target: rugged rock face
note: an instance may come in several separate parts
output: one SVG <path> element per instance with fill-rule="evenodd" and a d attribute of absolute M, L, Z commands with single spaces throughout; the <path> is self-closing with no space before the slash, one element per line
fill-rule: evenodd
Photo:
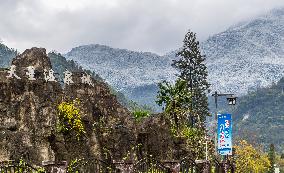
<path fill-rule="evenodd" d="M 17 66 L 16 73 L 22 79 L 14 79 L 16 78 L 7 79 L 6 76 L 8 75 L 7 70 L 1 71 L 0 81 L 1 95 L 0 101 L 1 108 L 0 115 L 1 141 L 0 139 L 1 149 L 1 160 L 13 159 L 17 159 L 21 157 L 38 162 L 54 158 L 54 153 L 51 149 L 48 142 L 48 136 L 55 130 L 56 118 L 56 110 L 54 107 L 58 101 L 58 93 L 61 94 L 61 89 L 60 85 L 54 82 L 47 83 L 41 78 L 35 81 L 29 81 L 25 76 L 25 68 L 30 65 L 34 65 L 37 70 L 42 70 L 43 67 L 51 68 L 51 66 L 47 56 L 44 56 L 44 49 L 37 49 L 33 48 L 24 52 L 24 53 L 13 60 L 12 64 Z"/>
<path fill-rule="evenodd" d="M 182 149 L 171 134 L 169 122 L 160 114 L 152 116 L 141 121 L 134 120 L 130 112 L 119 103 L 114 95 L 112 95 L 106 84 L 97 80 L 91 79 L 94 85 L 83 84 L 81 78 L 85 73 L 76 71 L 72 73 L 73 84 L 61 86 L 59 82 L 46 82 L 44 79 L 44 69 L 52 69 L 50 61 L 46 54 L 45 49 L 37 48 L 27 49 L 23 54 L 17 56 L 11 63 L 16 66 L 16 75 L 22 79 L 12 78 L 7 78 L 9 69 L 4 69 L 0 70 L 0 161 L 7 160 L 17 160 L 21 158 L 34 164 L 40 165 L 42 161 L 56 161 L 82 159 L 92 160 L 94 158 L 104 160 L 105 162 L 122 161 L 136 161 L 151 155 L 157 159 L 161 160 L 178 158 Z M 79 107 L 82 120 L 86 133 L 80 140 L 72 132 L 63 134 L 59 131 L 57 126 L 59 121 L 57 108 L 60 103 L 71 101 L 75 99 L 79 99 L 80 103 Z M 28 65 L 35 67 L 35 76 L 36 80 L 29 80 L 26 73 Z"/>
<path fill-rule="evenodd" d="M 47 57 L 45 49 L 39 48 L 33 48 L 27 50 L 12 61 L 12 65 L 16 66 L 16 74 L 22 79 L 11 78 L 7 79 L 8 70 L 4 69 L 0 71 L 0 160 L 15 160 L 23 158 L 36 164 L 40 164 L 44 160 L 69 160 L 77 158 L 90 158 L 94 157 L 104 159 L 121 159 L 131 149 L 132 145 L 135 141 L 135 130 L 131 116 L 129 111 L 120 105 L 105 84 L 97 81 L 93 80 L 94 86 L 80 83 L 81 73 L 77 72 L 73 75 L 74 84 L 68 85 L 62 88 L 58 82 L 46 82 L 43 77 L 43 70 L 52 68 L 49 58 Z M 57 105 L 63 101 L 69 101 L 78 98 L 81 102 L 81 114 L 83 122 L 87 132 L 84 138 L 78 141 L 72 134 L 66 135 L 59 133 L 56 126 L 58 121 L 57 114 Z M 27 66 L 35 66 L 35 81 L 28 80 L 26 73 Z"/>
<path fill-rule="evenodd" d="M 175 145 L 173 135 L 171 135 L 170 127 L 170 123 L 167 119 L 166 120 L 162 114 L 157 114 L 155 115 L 150 117 L 142 120 L 141 122 L 138 122 L 137 127 L 139 128 L 139 132 L 140 132 L 137 136 L 137 143 L 142 144 L 138 149 L 138 157 L 142 157 L 146 155 L 150 155 L 154 157 L 158 160 L 170 160 L 177 157 L 179 153 L 178 154 L 176 149 L 174 149 L 178 147 Z"/>

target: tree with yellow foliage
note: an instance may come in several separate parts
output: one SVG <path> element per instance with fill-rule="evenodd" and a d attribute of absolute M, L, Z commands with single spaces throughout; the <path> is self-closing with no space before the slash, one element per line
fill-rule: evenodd
<path fill-rule="evenodd" d="M 264 173 L 268 171 L 270 166 L 270 163 L 267 154 L 266 154 L 255 148 L 245 140 L 241 140 L 243 141 L 240 141 L 239 145 L 235 146 L 236 151 L 235 155 L 236 169 L 236 173 Z"/>
<path fill-rule="evenodd" d="M 80 100 L 76 99 L 70 102 L 61 102 L 63 103 L 59 104 L 58 109 L 59 113 L 58 114 L 59 121 L 58 128 L 60 132 L 64 133 L 68 133 L 72 131 L 75 132 L 77 138 L 79 139 L 82 135 L 86 133 L 85 130 L 82 120 L 81 121 L 80 109 L 78 108 L 80 104 Z"/>

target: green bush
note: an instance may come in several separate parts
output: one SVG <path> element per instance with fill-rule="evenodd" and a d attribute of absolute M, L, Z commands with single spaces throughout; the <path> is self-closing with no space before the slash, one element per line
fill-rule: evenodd
<path fill-rule="evenodd" d="M 151 116 L 150 115 L 150 111 L 139 109 L 135 110 L 134 110 L 132 114 L 133 114 L 134 118 L 139 121 L 140 120 L 143 118 Z"/>

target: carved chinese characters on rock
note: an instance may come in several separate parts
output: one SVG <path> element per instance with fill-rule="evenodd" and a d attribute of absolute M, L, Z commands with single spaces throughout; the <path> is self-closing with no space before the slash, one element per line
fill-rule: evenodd
<path fill-rule="evenodd" d="M 18 76 L 17 76 L 15 72 L 16 72 L 16 66 L 15 65 L 11 65 L 9 72 L 8 70 L 9 75 L 5 77 L 10 78 L 16 77 L 14 78 L 18 79 L 22 79 Z"/>
<path fill-rule="evenodd" d="M 44 69 L 44 73 L 43 71 L 44 76 L 44 80 L 47 82 L 57 82 L 56 79 L 53 69 Z M 17 78 L 15 79 L 20 79 L 22 78 L 17 75 L 17 68 L 15 65 L 11 65 L 11 66 L 6 77 L 8 79 Z M 27 79 L 31 81 L 37 80 L 35 77 L 35 69 L 33 66 L 29 66 L 27 67 L 26 68 L 26 73 Z M 74 84 L 72 77 L 73 74 L 69 71 L 67 69 L 64 73 L 64 76 L 63 83 L 67 85 Z M 94 83 L 92 81 L 91 75 L 87 74 L 82 74 L 81 78 L 81 82 L 82 84 L 86 84 L 94 87 Z"/>
<path fill-rule="evenodd" d="M 87 84 L 94 87 L 94 85 L 91 79 L 91 76 L 87 74 L 83 74 L 83 76 L 81 78 L 83 84 Z"/>
<path fill-rule="evenodd" d="M 72 79 L 72 73 L 70 71 L 66 70 L 64 73 L 64 80 L 63 80 L 65 84 L 69 85 L 74 83 Z"/>
<path fill-rule="evenodd" d="M 46 82 L 51 81 L 56 81 L 56 79 L 54 75 L 54 71 L 52 69 L 48 70 L 44 69 L 44 78 Z"/>
<path fill-rule="evenodd" d="M 35 77 L 35 70 L 33 66 L 28 66 L 27 68 L 28 72 L 26 72 L 26 76 L 27 75 L 29 80 L 36 80 Z"/>

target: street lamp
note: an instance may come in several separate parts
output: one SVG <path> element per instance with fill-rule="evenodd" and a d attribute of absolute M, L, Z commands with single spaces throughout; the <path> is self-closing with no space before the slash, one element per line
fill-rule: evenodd
<path fill-rule="evenodd" d="M 234 94 L 226 94 L 218 93 L 216 90 L 214 94 L 211 95 L 215 98 L 215 103 L 216 109 L 215 116 L 216 128 L 215 126 L 216 131 L 215 136 L 215 143 L 216 157 L 218 154 L 218 144 L 217 139 L 218 141 L 217 137 L 218 139 L 217 134 L 218 136 L 217 131 L 217 127 L 218 115 L 217 117 L 218 111 L 218 97 L 222 96 L 226 96 L 227 97 L 228 105 L 235 105 L 236 103 L 237 97 L 234 96 Z M 227 172 L 226 169 L 225 172 Z"/>
<path fill-rule="evenodd" d="M 237 97 L 229 96 L 231 97 L 227 97 L 228 105 L 235 105 L 236 103 L 236 101 Z"/>
<path fill-rule="evenodd" d="M 235 94 L 224 94 L 218 93 L 216 90 L 214 94 L 211 95 L 214 97 L 215 97 L 215 101 L 216 111 L 217 113 L 218 104 L 218 100 L 217 102 L 218 97 L 223 96 L 227 96 L 228 105 L 235 105 L 236 103 L 236 99 L 238 98 L 233 95 Z"/>
<path fill-rule="evenodd" d="M 216 125 L 215 129 L 217 129 L 217 119 L 218 117 L 217 118 L 218 111 L 217 113 L 218 109 L 218 97 L 226 96 L 227 97 L 228 105 L 235 105 L 236 103 L 236 99 L 238 98 L 233 95 L 235 94 L 226 94 L 218 93 L 216 90 L 214 94 L 211 95 L 215 98 L 215 104 L 216 108 L 215 113 L 215 119 Z M 218 146 L 217 139 L 217 132 L 216 130 L 215 137 L 215 143 L 216 157 L 217 155 L 217 144 Z"/>

